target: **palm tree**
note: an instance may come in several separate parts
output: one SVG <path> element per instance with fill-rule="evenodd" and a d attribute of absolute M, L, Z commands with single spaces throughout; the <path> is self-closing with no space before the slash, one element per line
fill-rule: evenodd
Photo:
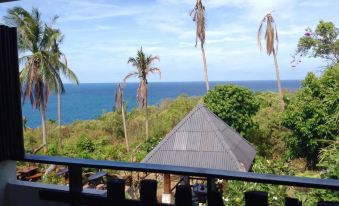
<path fill-rule="evenodd" d="M 53 42 L 51 37 L 51 33 L 45 28 L 49 27 L 41 21 L 41 13 L 36 9 L 34 7 L 30 13 L 19 6 L 12 9 L 8 10 L 8 16 L 5 17 L 6 22 L 10 25 L 18 27 L 18 49 L 26 55 L 19 59 L 20 63 L 24 65 L 20 73 L 20 80 L 22 87 L 22 91 L 23 103 L 26 97 L 28 97 L 32 106 L 39 110 L 41 114 L 42 126 L 42 135 L 44 151 L 47 152 L 47 144 L 46 111 L 49 94 L 51 89 L 55 89 L 59 83 L 61 89 L 64 89 L 61 79 L 56 70 L 50 66 L 51 54 L 50 49 Z M 54 17 L 52 21 L 53 23 L 58 17 Z"/>
<path fill-rule="evenodd" d="M 278 90 L 280 98 L 281 106 L 284 107 L 284 104 L 283 95 L 280 77 L 279 65 L 278 64 L 276 54 L 277 56 L 278 46 L 278 35 L 275 21 L 274 20 L 271 13 L 268 13 L 262 20 L 260 25 L 259 28 L 257 37 L 258 41 L 258 45 L 261 51 L 262 49 L 262 42 L 261 44 L 262 36 L 262 32 L 264 24 L 265 24 L 266 28 L 265 32 L 266 46 L 266 51 L 269 56 L 273 54 L 274 61 L 276 73 L 276 75 Z"/>
<path fill-rule="evenodd" d="M 195 46 L 196 48 L 197 44 L 199 38 L 201 48 L 203 61 L 204 67 L 205 78 L 206 90 L 208 91 L 210 88 L 208 78 L 208 72 L 206 58 L 204 47 L 205 41 L 205 8 L 202 3 L 201 0 L 197 0 L 194 9 L 190 12 L 190 16 L 192 16 L 194 22 L 196 22 L 196 42 Z"/>
<path fill-rule="evenodd" d="M 53 44 L 51 50 L 52 54 L 51 63 L 52 61 L 51 67 L 52 67 L 57 71 L 57 75 L 61 76 L 62 75 L 66 77 L 68 79 L 73 83 L 79 85 L 79 81 L 77 77 L 73 71 L 68 67 L 66 55 L 60 51 L 59 45 L 63 42 L 64 37 L 59 30 L 55 29 L 50 29 L 52 30 L 51 32 L 55 34 L 53 39 Z M 58 125 L 59 129 L 58 134 L 58 140 L 59 146 L 62 146 L 61 133 L 61 95 L 65 90 L 61 90 L 61 85 L 58 84 L 56 90 L 57 88 L 56 94 L 57 92 L 58 106 Z"/>
<path fill-rule="evenodd" d="M 124 107 L 123 102 L 123 87 L 119 84 L 117 86 L 115 93 L 115 98 L 114 111 L 121 111 L 123 120 L 124 133 L 125 139 L 126 149 L 128 153 L 129 151 L 129 146 L 127 134 L 127 130 L 126 123 Z"/>
<path fill-rule="evenodd" d="M 146 121 L 145 119 L 146 134 L 146 138 L 147 140 L 149 136 L 148 131 L 148 112 L 147 108 L 148 94 L 148 82 L 147 80 L 149 73 L 159 73 L 160 76 L 161 74 L 161 70 L 157 67 L 153 67 L 153 64 L 155 60 L 161 61 L 159 60 L 161 59 L 157 56 L 153 56 L 151 55 L 147 56 L 143 51 L 141 46 L 141 49 L 137 51 L 137 56 L 135 57 L 130 57 L 127 62 L 136 68 L 136 71 L 132 72 L 131 72 L 125 76 L 124 81 L 125 83 L 128 78 L 133 77 L 138 77 L 140 81 L 139 84 L 137 91 L 137 101 L 140 109 L 145 109 Z"/>

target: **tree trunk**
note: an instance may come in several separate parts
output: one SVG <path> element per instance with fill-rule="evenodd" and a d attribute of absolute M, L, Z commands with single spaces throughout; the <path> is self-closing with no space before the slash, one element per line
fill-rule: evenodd
<path fill-rule="evenodd" d="M 45 107 L 43 103 L 40 104 L 40 109 L 42 124 L 42 131 L 43 139 L 42 137 L 44 148 L 44 152 L 46 153 L 48 149 L 47 144 L 47 133 L 46 122 L 45 111 Z"/>
<path fill-rule="evenodd" d="M 276 74 L 277 83 L 278 91 L 280 99 L 281 107 L 284 108 L 285 104 L 283 99 L 283 95 L 281 83 L 280 76 L 279 66 L 277 60 L 276 54 L 274 50 L 273 51 L 274 62 L 275 66 Z"/>
<path fill-rule="evenodd" d="M 123 121 L 124 132 L 126 147 L 127 152 L 129 152 L 129 146 L 127 132 L 126 122 L 124 108 L 124 106 L 123 103 L 121 109 Z"/>
<path fill-rule="evenodd" d="M 44 176 L 43 174 L 43 178 L 46 178 L 50 172 L 54 171 L 56 169 L 57 165 L 53 164 L 49 165 L 49 166 L 45 171 Z"/>
<path fill-rule="evenodd" d="M 58 145 L 60 149 L 62 146 L 61 131 L 61 94 L 60 87 L 58 84 L 57 92 L 58 92 L 57 96 L 58 100 L 58 128 L 59 126 L 58 133 Z"/>
<path fill-rule="evenodd" d="M 208 72 L 206 59 L 204 47 L 203 46 L 201 47 L 202 53 L 203 62 L 204 66 L 205 80 L 206 86 L 206 90 L 209 91 L 210 89 L 208 78 Z"/>
<path fill-rule="evenodd" d="M 147 104 L 145 109 L 146 117 L 146 123 L 145 121 L 146 129 L 146 140 L 148 140 L 149 136 L 149 126 L 148 122 L 149 124 L 148 119 L 148 113 Z"/>
<path fill-rule="evenodd" d="M 149 128 L 148 121 L 148 86 L 146 83 L 146 93 L 145 97 L 146 95 L 145 104 L 145 113 L 146 119 L 145 123 L 146 133 L 146 140 L 148 140 L 149 136 L 149 130 L 148 126 Z"/>

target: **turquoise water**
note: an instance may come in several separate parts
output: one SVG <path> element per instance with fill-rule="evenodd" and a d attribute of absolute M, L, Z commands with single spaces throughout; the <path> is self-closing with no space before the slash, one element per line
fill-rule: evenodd
<path fill-rule="evenodd" d="M 105 111 L 112 111 L 114 100 L 114 93 L 116 85 L 107 83 L 89 84 L 84 83 L 79 86 L 69 84 L 65 84 L 66 92 L 62 97 L 62 124 L 68 124 L 76 120 L 83 120 L 96 118 Z M 186 94 L 190 96 L 201 96 L 205 94 L 205 82 L 166 82 L 164 83 L 149 83 L 149 104 L 152 105 L 159 104 L 163 99 L 170 98 L 175 98 L 182 94 Z M 251 88 L 254 91 L 276 91 L 276 81 L 234 81 L 232 82 L 210 82 L 211 87 L 213 87 L 217 84 L 226 84 L 231 83 Z M 39 127 L 41 124 L 41 119 L 39 111 L 32 108 L 27 99 L 23 106 L 23 115 L 27 117 L 29 127 Z M 136 92 L 138 85 L 137 83 L 128 83 L 124 91 L 124 100 L 128 102 L 128 110 L 136 106 Z M 49 99 L 47 110 L 47 119 L 57 120 L 57 97 L 52 94 Z M 293 91 L 298 89 L 300 86 L 300 80 L 287 80 L 282 82 L 283 88 Z"/>

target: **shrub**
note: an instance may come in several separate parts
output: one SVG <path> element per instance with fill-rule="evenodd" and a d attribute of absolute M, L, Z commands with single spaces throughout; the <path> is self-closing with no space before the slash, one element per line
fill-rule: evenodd
<path fill-rule="evenodd" d="M 109 133 L 110 134 L 114 137 L 119 138 L 123 138 L 124 136 L 123 124 L 122 120 L 122 116 L 120 112 L 110 112 L 104 114 L 99 118 L 101 121 L 101 127 L 104 131 Z"/>
<path fill-rule="evenodd" d="M 337 64 L 328 68 L 321 77 L 316 77 L 314 73 L 309 73 L 302 84 L 302 88 L 297 92 L 296 97 L 292 99 L 285 112 L 283 120 L 283 125 L 291 130 L 290 134 L 286 136 L 286 142 L 291 157 L 299 157 L 306 158 L 308 168 L 314 168 L 317 164 L 319 152 L 322 148 L 328 146 L 328 141 L 323 140 L 333 140 L 339 136 L 339 124 L 338 120 L 339 110 L 339 64 Z"/>
<path fill-rule="evenodd" d="M 234 85 L 217 85 L 214 89 L 208 92 L 204 98 L 204 102 L 209 109 L 222 119 L 228 124 L 236 130 L 243 135 L 245 135 L 247 131 L 253 127 L 254 125 L 253 121 L 251 117 L 258 111 L 259 107 L 253 92 L 247 88 Z"/>
<path fill-rule="evenodd" d="M 90 158 L 91 152 L 92 154 L 95 150 L 95 146 L 92 140 L 91 140 L 85 135 L 81 135 L 76 142 L 76 150 L 74 154 L 82 158 Z"/>
<path fill-rule="evenodd" d="M 257 154 L 265 157 L 274 158 L 281 158 L 284 153 L 285 149 L 283 138 L 288 129 L 283 127 L 281 122 L 282 118 L 283 110 L 280 104 L 280 99 L 278 93 L 268 92 L 264 92 L 256 94 L 256 98 L 260 106 L 259 110 L 252 118 L 255 126 L 249 130 L 247 139 L 256 146 Z"/>

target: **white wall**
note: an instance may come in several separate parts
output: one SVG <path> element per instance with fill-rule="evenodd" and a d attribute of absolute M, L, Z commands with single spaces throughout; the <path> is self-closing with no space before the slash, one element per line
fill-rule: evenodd
<path fill-rule="evenodd" d="M 6 188 L 8 182 L 16 179 L 16 165 L 15 161 L 0 161 L 0 206 L 5 206 Z"/>
<path fill-rule="evenodd" d="M 5 206 L 26 206 L 30 205 L 35 206 L 69 206 L 69 203 L 61 203 L 49 201 L 40 200 L 39 193 L 39 189 L 53 189 L 65 191 L 68 191 L 68 187 L 64 186 L 45 184 L 31 182 L 14 180 L 8 184 L 6 193 L 7 197 Z M 102 195 L 106 194 L 106 191 L 100 190 L 87 189 L 83 192 L 94 194 Z"/>

